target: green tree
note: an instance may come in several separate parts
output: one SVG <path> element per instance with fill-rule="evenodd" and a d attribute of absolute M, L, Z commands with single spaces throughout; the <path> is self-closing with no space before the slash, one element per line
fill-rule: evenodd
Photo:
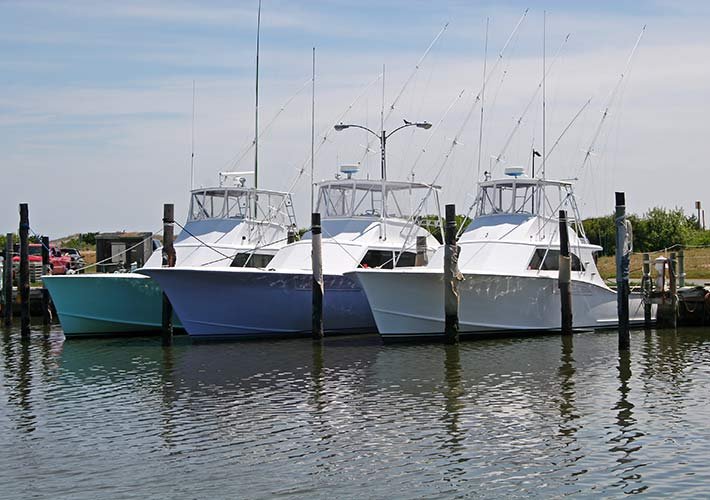
<path fill-rule="evenodd" d="M 674 245 L 687 245 L 689 239 L 693 230 L 692 223 L 688 221 L 682 209 L 676 208 L 671 210 L 659 207 L 654 207 L 643 216 L 634 227 L 634 234 L 635 250 L 640 251 L 652 251 L 670 247 Z"/>

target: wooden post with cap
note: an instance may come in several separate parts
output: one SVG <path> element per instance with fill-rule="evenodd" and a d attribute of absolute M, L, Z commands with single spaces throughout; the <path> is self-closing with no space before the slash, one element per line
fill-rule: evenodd
<path fill-rule="evenodd" d="M 322 340 L 324 336 L 323 317 L 323 309 L 324 283 L 322 267 L 322 235 L 321 218 L 320 213 L 313 213 L 311 227 L 312 241 L 312 337 L 314 341 Z"/>
<path fill-rule="evenodd" d="M 558 285 L 560 292 L 561 314 L 561 334 L 572 334 L 573 326 L 572 300 L 571 285 L 571 262 L 567 218 L 567 214 L 565 210 L 559 210 L 560 253 L 559 258 Z"/>
<path fill-rule="evenodd" d="M 21 203 L 19 207 L 20 215 L 19 233 L 20 239 L 20 274 L 19 289 L 21 305 L 21 334 L 23 338 L 28 338 L 30 334 L 30 287 L 29 264 L 29 215 L 27 203 Z"/>
<path fill-rule="evenodd" d="M 618 327 L 618 335 L 619 349 L 626 350 L 630 349 L 629 318 L 629 305 L 628 301 L 629 289 L 629 266 L 630 255 L 626 251 L 627 230 L 626 225 L 625 196 L 625 192 L 615 192 L 615 199 L 616 204 L 615 211 L 616 239 L 616 273 L 617 295 Z"/>
<path fill-rule="evenodd" d="M 445 339 L 447 343 L 453 344 L 459 342 L 459 319 L 458 315 L 459 309 L 458 280 L 459 282 L 458 257 L 458 246 L 456 242 L 456 213 L 454 204 L 448 204 L 445 208 L 445 242 L 444 265 L 444 287 Z"/>
<path fill-rule="evenodd" d="M 163 238 L 162 263 L 163 267 L 174 267 L 176 262 L 176 254 L 173 243 L 174 237 L 174 204 L 164 204 L 163 215 Z M 167 346 L 172 344 L 173 330 L 173 324 L 172 322 L 173 308 L 167 296 L 163 291 L 162 298 L 162 326 L 161 330 L 162 336 L 162 345 Z"/>

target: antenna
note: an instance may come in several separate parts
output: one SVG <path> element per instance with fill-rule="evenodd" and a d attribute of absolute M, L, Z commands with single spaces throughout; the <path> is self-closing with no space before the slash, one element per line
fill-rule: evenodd
<path fill-rule="evenodd" d="M 194 169 L 195 147 L 195 103 L 196 97 L 195 84 L 195 80 L 193 80 L 192 105 L 192 114 L 191 137 L 191 148 L 190 171 L 190 190 L 194 189 Z"/>
<path fill-rule="evenodd" d="M 546 143 L 546 11 L 543 11 L 543 61 L 542 92 L 542 153 L 543 159 L 541 168 L 542 170 L 542 178 L 545 179 L 545 175 Z"/>
<path fill-rule="evenodd" d="M 259 0 L 258 6 L 257 25 L 256 50 L 256 66 L 255 89 L 255 127 L 254 146 L 255 144 L 254 153 L 254 187 L 258 188 L 258 120 L 259 98 L 259 59 L 260 37 L 261 0 Z M 255 207 L 255 217 L 256 215 L 256 205 Z"/>
<path fill-rule="evenodd" d="M 316 48 L 313 46 L 312 55 L 312 92 L 311 129 L 311 159 L 310 163 L 311 169 L 310 176 L 311 206 L 311 213 L 314 213 L 314 174 L 315 130 L 315 94 Z"/>
<path fill-rule="evenodd" d="M 484 50 L 484 57 L 483 72 L 481 96 L 481 106 L 480 115 L 479 136 L 478 155 L 477 168 L 477 174 L 476 178 L 478 179 L 480 175 L 482 142 L 483 134 L 484 112 L 484 102 L 486 82 L 487 56 L 489 29 L 489 17 L 486 18 L 486 26 Z"/>

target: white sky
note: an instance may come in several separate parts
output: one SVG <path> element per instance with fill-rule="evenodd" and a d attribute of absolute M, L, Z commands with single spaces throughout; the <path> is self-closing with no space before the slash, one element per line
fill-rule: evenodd
<path fill-rule="evenodd" d="M 612 213 L 615 190 L 626 191 L 629 210 L 640 214 L 653 206 L 680 207 L 692 214 L 695 199 L 709 203 L 706 171 L 710 39 L 706 27 L 710 6 L 702 2 L 535 2 L 496 72 L 492 73 L 498 53 L 527 5 L 517 2 L 293 2 L 264 0 L 262 15 L 260 121 L 265 126 L 285 102 L 311 77 L 311 47 L 317 46 L 316 142 L 386 65 L 385 102 L 391 105 L 427 46 L 447 21 L 451 24 L 402 95 L 385 128 L 392 130 L 404 119 L 438 122 L 458 93 L 466 91 L 437 130 L 404 130 L 391 138 L 388 150 L 389 178 L 405 178 L 428 139 L 427 150 L 416 163 L 416 179 L 432 181 L 459 129 L 458 143 L 437 181 L 444 187 L 443 202 L 455 202 L 461 213 L 471 201 L 477 178 L 480 107 L 465 128 L 461 126 L 481 85 L 486 17 L 490 17 L 488 64 L 490 80 L 486 91 L 481 171 L 489 169 L 489 157 L 498 155 L 539 84 L 542 72 L 542 16 L 547 11 L 547 64 L 551 62 L 566 33 L 572 33 L 546 79 L 547 141 L 548 150 L 587 98 L 593 101 L 561 140 L 548 164 L 548 177 L 579 178 L 577 191 L 584 217 Z M 215 184 L 220 169 L 251 170 L 253 153 L 235 167 L 232 160 L 251 143 L 254 120 L 254 57 L 256 2 L 125 2 L 121 3 L 0 1 L 0 89 L 0 131 L 1 163 L 0 232 L 17 231 L 17 203 L 29 202 L 32 229 L 56 237 L 76 232 L 160 229 L 163 202 L 175 202 L 178 216 L 184 217 L 188 201 L 193 79 L 197 87 L 195 139 L 197 185 Z M 310 155 L 310 87 L 306 87 L 280 114 L 259 144 L 260 187 L 286 190 Z M 333 177 L 339 163 L 352 163 L 363 159 L 366 134 L 352 130 L 330 134 L 316 159 L 316 180 Z M 529 164 L 531 148 L 542 149 L 541 99 L 538 94 L 510 142 L 500 167 Z M 352 108 L 343 120 L 378 128 L 382 86 L 378 81 Z M 581 168 L 582 160 L 643 24 L 648 28 L 600 132 L 591 161 Z M 300 227 L 308 225 L 309 173 L 305 173 L 293 193 Z M 379 151 L 365 157 L 362 175 L 379 176 Z"/>

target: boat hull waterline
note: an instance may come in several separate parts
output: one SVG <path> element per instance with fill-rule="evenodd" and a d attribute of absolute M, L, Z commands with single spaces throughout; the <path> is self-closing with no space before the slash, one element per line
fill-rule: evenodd
<path fill-rule="evenodd" d="M 540 332 L 560 330 L 560 296 L 557 279 L 549 277 L 515 276 L 467 273 L 458 285 L 460 301 L 459 310 L 459 335 L 491 334 L 497 332 Z M 444 328 L 444 302 L 443 273 L 434 271 L 414 272 L 383 272 L 360 270 L 348 275 L 357 277 L 368 298 L 380 335 L 385 339 L 400 339 L 443 336 Z M 598 329 L 618 326 L 617 301 L 616 292 L 589 282 L 572 280 L 573 325 L 575 329 Z M 629 300 L 630 324 L 644 324 L 644 311 L 642 295 L 632 294 Z"/>
<path fill-rule="evenodd" d="M 92 274 L 65 276 L 44 276 L 43 280 L 54 302 L 64 333 L 66 337 L 93 335 L 100 333 L 159 333 L 162 325 L 162 291 L 155 281 L 145 276 L 134 273 L 117 273 L 113 274 Z M 181 327 L 178 317 L 173 317 L 173 327 Z"/>
<path fill-rule="evenodd" d="M 216 270 L 201 268 L 146 268 L 139 271 L 153 278 L 165 292 L 189 335 L 204 337 L 260 337 L 266 335 L 289 336 L 303 335 L 312 332 L 312 273 L 306 273 L 257 271 L 240 269 Z M 376 332 L 375 323 L 365 296 L 361 289 L 353 279 L 345 276 L 325 274 L 324 278 L 325 290 L 323 307 L 324 328 L 327 333 L 357 333 Z"/>

